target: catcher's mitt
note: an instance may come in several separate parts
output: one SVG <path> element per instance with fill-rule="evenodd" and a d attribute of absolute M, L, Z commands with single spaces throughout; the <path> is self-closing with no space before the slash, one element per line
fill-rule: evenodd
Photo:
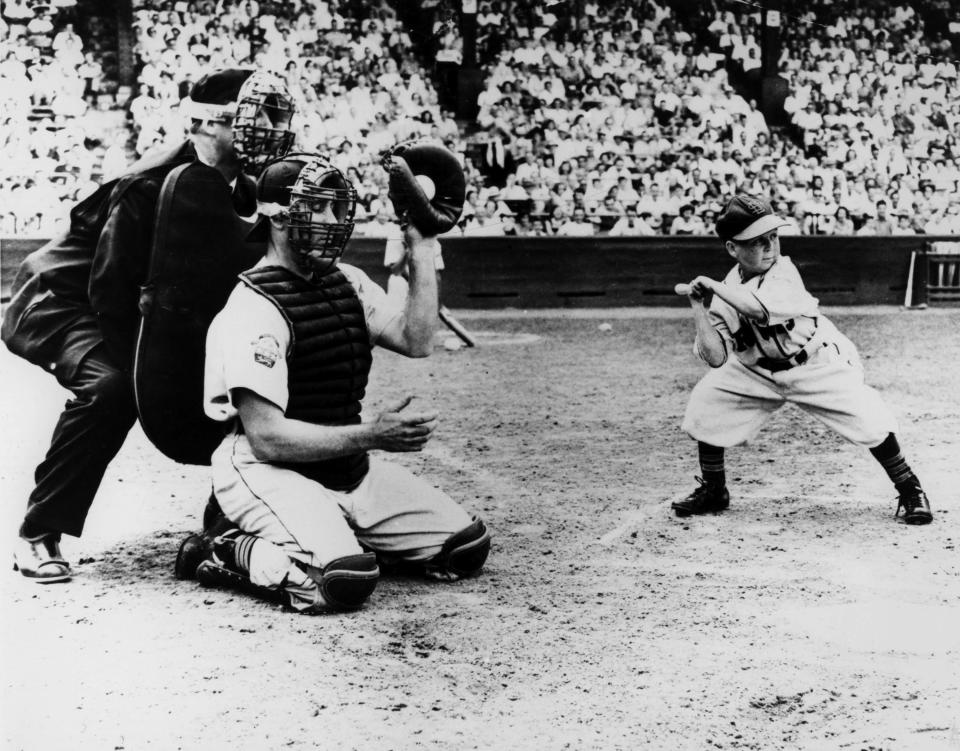
<path fill-rule="evenodd" d="M 438 142 L 426 140 L 414 140 L 397 145 L 382 154 L 381 162 L 389 177 L 389 193 L 395 212 L 402 223 L 409 221 L 425 236 L 434 236 L 450 230 L 461 216 L 465 199 L 465 175 L 462 167 L 454 154 Z"/>

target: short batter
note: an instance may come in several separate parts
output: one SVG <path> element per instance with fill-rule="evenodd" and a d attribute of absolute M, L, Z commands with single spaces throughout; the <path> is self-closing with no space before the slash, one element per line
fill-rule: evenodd
<path fill-rule="evenodd" d="M 896 420 L 878 393 L 865 383 L 859 356 L 853 344 L 819 311 L 818 300 L 809 293 L 790 257 L 781 256 L 777 229 L 784 224 L 764 199 L 740 194 L 731 199 L 715 225 L 728 253 L 738 262 L 722 282 L 698 275 L 686 289 L 696 321 L 696 352 L 712 369 L 692 391 L 682 426 L 698 443 L 702 480 L 690 496 L 671 505 L 678 517 L 725 510 L 729 504 L 724 465 L 724 449 L 752 439 L 775 411 L 789 401 L 815 416 L 849 441 L 868 448 L 884 468 L 899 492 L 898 512 L 907 524 L 926 524 L 933 520 L 929 502 L 918 480 L 901 453 L 895 434 Z"/>

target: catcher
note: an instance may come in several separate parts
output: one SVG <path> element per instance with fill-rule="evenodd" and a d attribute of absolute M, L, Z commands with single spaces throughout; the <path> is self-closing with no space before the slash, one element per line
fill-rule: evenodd
<path fill-rule="evenodd" d="M 214 493 L 224 516 L 205 520 L 205 534 L 189 536 L 180 547 L 174 571 L 179 579 L 195 578 L 204 586 L 237 588 L 304 613 L 358 609 L 374 590 L 382 566 L 396 566 L 446 581 L 478 574 L 488 555 L 491 540 L 484 523 L 425 481 L 370 451 L 411 452 L 423 449 L 437 425 L 437 412 L 410 408 L 412 396 L 367 422 L 360 419 L 374 344 L 414 358 L 430 355 L 438 310 L 434 260 L 438 243 L 434 237 L 459 216 L 463 193 L 450 204 L 440 176 L 433 201 L 429 201 L 402 156 L 390 158 L 391 196 L 405 219 L 405 245 L 410 267 L 410 292 L 403 309 L 393 309 L 384 291 L 357 268 L 338 262 L 352 231 L 357 194 L 341 172 L 317 154 L 295 154 L 269 164 L 258 181 L 259 223 L 252 233 L 268 233 L 266 257 L 245 274 L 208 331 L 205 394 L 206 411 L 230 430 L 212 458 Z"/>
<path fill-rule="evenodd" d="M 60 552 L 61 534 L 79 536 L 106 469 L 123 444 L 139 413 L 133 382 L 135 352 L 139 353 L 139 315 L 152 292 L 147 281 L 157 238 L 178 222 L 157 222 L 161 196 L 171 174 L 188 169 L 206 180 L 195 184 L 194 206 L 204 216 L 202 229 L 189 220 L 178 223 L 184 235 L 200 238 L 203 232 L 226 235 L 255 211 L 255 183 L 243 171 L 254 172 L 268 159 L 287 152 L 294 136 L 288 125 L 293 113 L 292 101 L 278 78 L 248 70 L 227 69 L 200 79 L 180 107 L 190 124 L 189 139 L 176 147 L 139 160 L 122 177 L 107 182 L 72 209 L 69 231 L 28 256 L 17 272 L 11 301 L 3 317 L 2 337 L 10 351 L 44 368 L 72 393 L 57 424 L 45 458 L 36 469 L 35 481 L 14 553 L 14 568 L 35 582 L 46 583 L 71 579 L 72 569 Z M 199 241 L 182 252 L 196 252 L 192 260 L 202 265 L 211 249 Z"/>
<path fill-rule="evenodd" d="M 765 200 L 746 195 L 732 197 L 715 225 L 728 254 L 738 262 L 722 282 L 700 275 L 688 285 L 678 285 L 677 292 L 688 295 L 696 323 L 696 352 L 712 369 L 693 389 L 681 427 L 697 442 L 702 479 L 693 493 L 671 505 L 678 517 L 724 511 L 730 499 L 725 480 L 724 449 L 750 440 L 774 412 L 789 401 L 813 415 L 849 441 L 866 448 L 883 467 L 899 494 L 897 513 L 907 524 L 920 525 L 932 522 L 931 507 L 918 479 L 903 456 L 895 434 L 896 420 L 878 393 L 866 384 L 856 347 L 819 311 L 817 299 L 810 295 L 790 257 L 781 256 L 777 229 L 784 224 Z"/>

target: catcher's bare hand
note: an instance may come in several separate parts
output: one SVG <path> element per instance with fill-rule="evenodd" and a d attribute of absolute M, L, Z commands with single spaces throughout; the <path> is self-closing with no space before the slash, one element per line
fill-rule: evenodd
<path fill-rule="evenodd" d="M 415 396 L 409 395 L 395 405 L 380 413 L 371 426 L 374 448 L 392 452 L 414 452 L 421 451 L 428 441 L 436 427 L 438 415 L 437 411 L 401 413 L 411 402 Z"/>

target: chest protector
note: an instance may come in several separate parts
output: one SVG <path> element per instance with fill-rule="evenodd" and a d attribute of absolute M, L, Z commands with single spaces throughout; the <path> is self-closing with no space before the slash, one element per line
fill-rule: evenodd
<path fill-rule="evenodd" d="M 240 275 L 242 281 L 274 304 L 287 321 L 292 337 L 287 359 L 289 390 L 286 417 L 320 425 L 352 425 L 361 423 L 361 404 L 368 380 L 372 357 L 363 307 L 353 287 L 341 271 L 335 269 L 314 281 L 308 281 L 281 267 L 270 266 L 252 269 Z M 348 490 L 357 486 L 368 472 L 368 455 L 363 452 L 338 458 L 310 463 L 292 463 L 284 465 L 331 489 Z"/>
<path fill-rule="evenodd" d="M 181 463 L 208 465 L 213 451 L 223 438 L 223 426 L 207 417 L 203 408 L 204 361 L 206 332 L 214 316 L 224 306 L 240 272 L 253 266 L 263 254 L 264 246 L 246 243 L 245 237 L 250 225 L 237 215 L 233 191 L 218 171 L 197 161 L 173 168 L 161 187 L 155 220 L 148 275 L 141 289 L 139 303 L 141 318 L 136 348 L 133 379 L 137 410 L 145 435 L 165 455 Z"/>

